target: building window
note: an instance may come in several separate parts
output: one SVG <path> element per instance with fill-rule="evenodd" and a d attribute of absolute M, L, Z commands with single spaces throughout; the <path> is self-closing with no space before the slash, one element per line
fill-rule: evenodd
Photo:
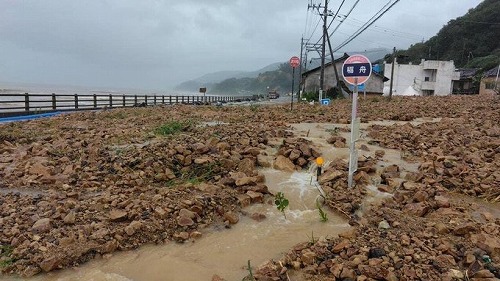
<path fill-rule="evenodd" d="M 485 88 L 488 89 L 495 89 L 495 82 L 491 81 L 493 82 L 486 82 L 485 84 Z"/>
<path fill-rule="evenodd" d="M 424 80 L 425 82 L 429 82 L 430 80 L 430 78 L 429 77 L 425 77 Z"/>

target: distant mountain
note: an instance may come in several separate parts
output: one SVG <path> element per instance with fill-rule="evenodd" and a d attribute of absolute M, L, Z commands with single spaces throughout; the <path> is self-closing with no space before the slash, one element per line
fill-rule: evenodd
<path fill-rule="evenodd" d="M 198 92 L 200 87 L 207 87 L 209 92 L 213 88 L 214 84 L 219 83 L 225 80 L 232 78 L 240 79 L 241 78 L 256 78 L 261 73 L 277 70 L 281 63 L 274 63 L 255 71 L 222 71 L 206 74 L 202 76 L 192 80 L 186 81 L 182 83 L 175 87 L 175 90 L 180 91 Z"/>

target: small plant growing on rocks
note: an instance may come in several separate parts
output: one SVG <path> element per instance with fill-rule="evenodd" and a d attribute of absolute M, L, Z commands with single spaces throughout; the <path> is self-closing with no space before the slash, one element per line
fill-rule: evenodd
<path fill-rule="evenodd" d="M 323 222 L 327 222 L 328 220 L 327 214 L 326 214 L 322 208 L 321 204 L 318 199 L 317 201 L 316 199 L 316 205 L 318 209 L 320 217 L 320 221 Z"/>
<path fill-rule="evenodd" d="M 185 131 L 192 125 L 192 122 L 188 121 L 181 122 L 179 121 L 173 121 L 166 123 L 155 129 L 155 133 L 158 135 L 166 136 L 175 134 L 180 132 Z"/>
<path fill-rule="evenodd" d="M 0 245 L 0 268 L 2 268 L 10 265 L 15 261 L 9 256 L 11 255 L 13 250 L 11 246 L 9 245 Z"/>
<path fill-rule="evenodd" d="M 284 193 L 280 192 L 278 192 L 275 196 L 275 204 L 280 212 L 282 212 L 286 220 L 285 208 L 289 205 L 289 201 L 284 195 Z"/>

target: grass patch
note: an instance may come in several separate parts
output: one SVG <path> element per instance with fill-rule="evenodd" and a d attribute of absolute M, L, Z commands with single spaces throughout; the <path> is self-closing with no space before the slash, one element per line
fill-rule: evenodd
<path fill-rule="evenodd" d="M 191 126 L 192 125 L 192 121 L 183 121 L 185 122 L 177 121 L 172 121 L 161 125 L 162 126 L 156 128 L 154 132 L 156 135 L 167 136 L 177 134 L 177 133 L 187 131 Z"/>
<path fill-rule="evenodd" d="M 13 264 L 14 260 L 9 256 L 12 254 L 13 250 L 12 246 L 8 245 L 0 245 L 0 268 L 6 267 L 12 264 Z"/>

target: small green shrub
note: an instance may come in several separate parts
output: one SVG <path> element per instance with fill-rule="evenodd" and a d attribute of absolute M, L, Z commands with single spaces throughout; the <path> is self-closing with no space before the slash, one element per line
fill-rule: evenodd
<path fill-rule="evenodd" d="M 166 123 L 155 129 L 155 134 L 163 136 L 167 136 L 175 134 L 181 132 L 185 131 L 192 125 L 190 121 L 183 121 L 185 122 L 177 121 L 173 121 Z"/>
<path fill-rule="evenodd" d="M 280 192 L 278 192 L 275 196 L 275 204 L 280 212 L 282 212 L 286 220 L 285 208 L 286 210 L 286 206 L 287 208 L 289 204 L 289 200 L 284 196 L 284 193 Z"/>

